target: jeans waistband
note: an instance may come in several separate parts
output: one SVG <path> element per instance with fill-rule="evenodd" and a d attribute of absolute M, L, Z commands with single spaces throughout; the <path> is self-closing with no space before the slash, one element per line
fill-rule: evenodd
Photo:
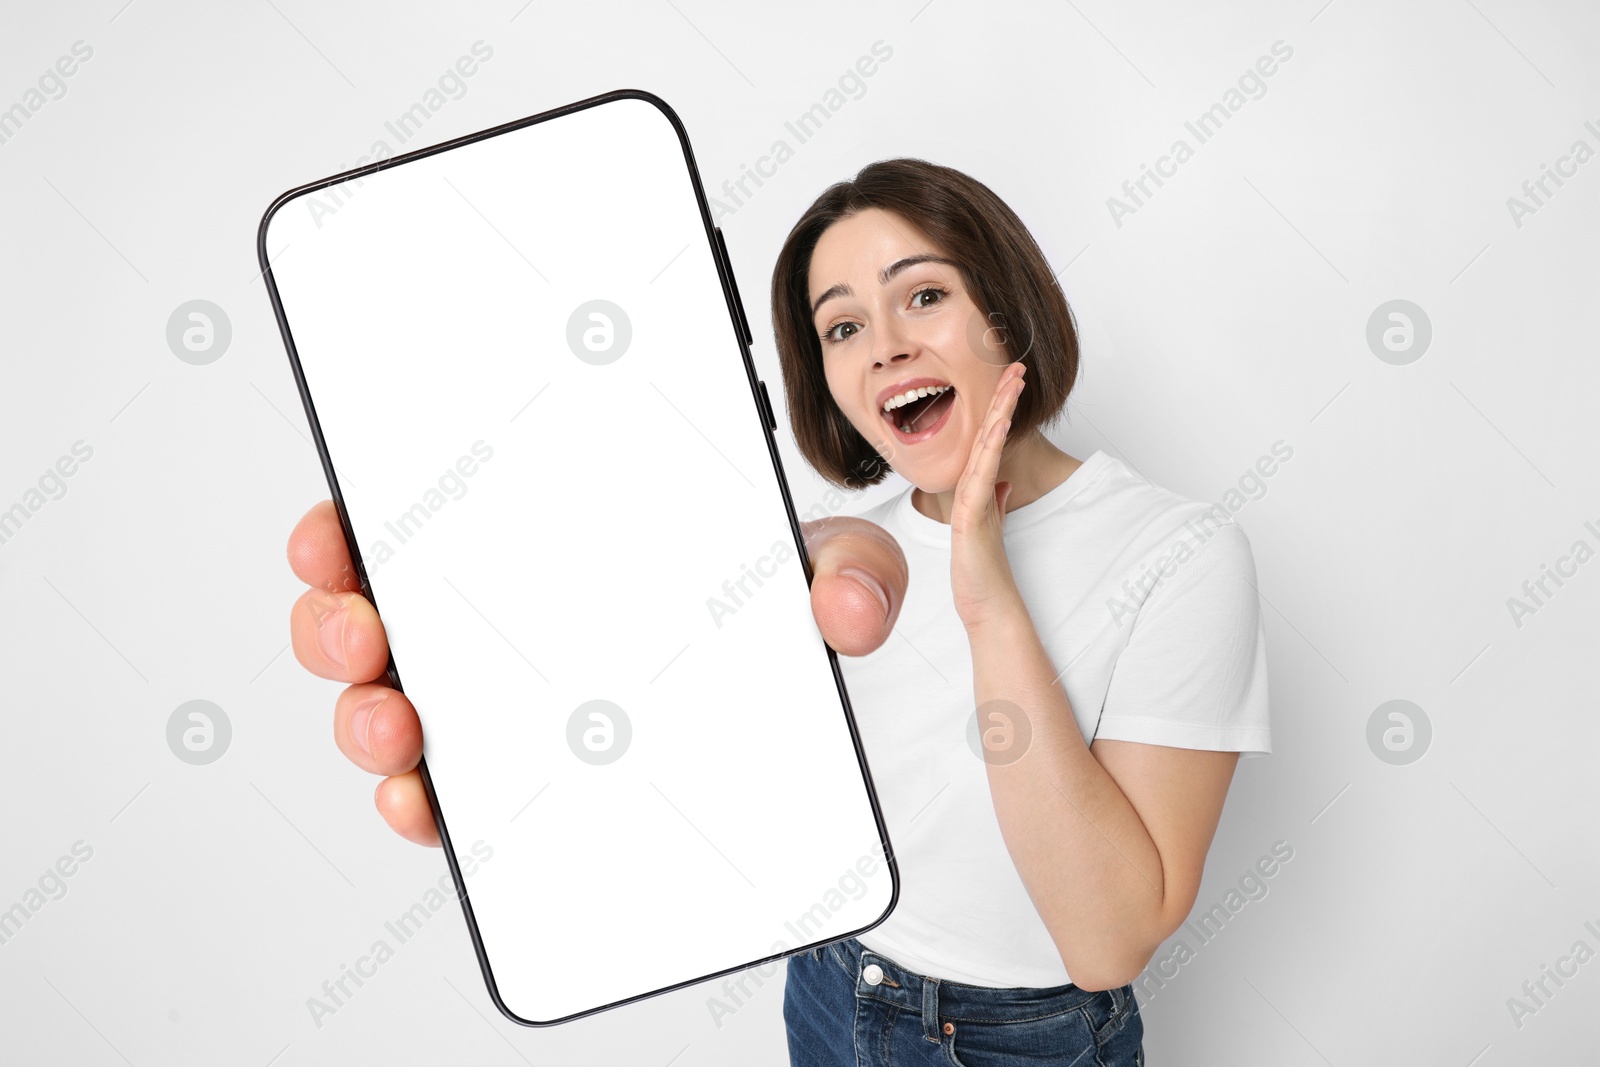
<path fill-rule="evenodd" d="M 1010 1022 L 1042 1018 L 1080 1008 L 1103 994 L 1097 991 L 1086 991 L 1072 983 L 1051 987 L 988 987 L 940 980 L 910 972 L 891 959 L 866 948 L 853 936 L 812 950 L 814 957 L 836 961 L 855 981 L 857 995 L 875 998 L 922 1014 L 925 1032 L 935 1039 L 940 1020 Z M 1120 1009 L 1122 991 L 1112 991 Z"/>

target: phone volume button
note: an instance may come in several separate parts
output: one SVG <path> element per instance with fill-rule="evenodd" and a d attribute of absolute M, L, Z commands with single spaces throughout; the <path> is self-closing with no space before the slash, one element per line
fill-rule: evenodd
<path fill-rule="evenodd" d="M 762 404 L 769 427 L 772 431 L 776 432 L 776 421 L 771 399 L 764 381 L 758 380 Z"/>

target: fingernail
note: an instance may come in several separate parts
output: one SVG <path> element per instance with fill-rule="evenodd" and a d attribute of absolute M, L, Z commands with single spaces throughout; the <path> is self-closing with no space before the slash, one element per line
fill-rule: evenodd
<path fill-rule="evenodd" d="M 376 708 L 388 699 L 388 693 L 371 697 L 357 705 L 351 716 L 349 728 L 352 738 L 364 753 L 371 755 L 369 740 L 370 723 Z"/>
<path fill-rule="evenodd" d="M 348 608 L 342 607 L 322 617 L 319 626 L 319 643 L 326 656 L 338 666 L 342 668 L 348 666 L 344 646 L 344 635 L 348 617 Z"/>
<path fill-rule="evenodd" d="M 853 567 L 842 567 L 837 573 L 841 576 L 850 577 L 866 588 L 878 601 L 886 617 L 889 612 L 889 602 L 887 592 L 877 580 L 866 571 Z"/>

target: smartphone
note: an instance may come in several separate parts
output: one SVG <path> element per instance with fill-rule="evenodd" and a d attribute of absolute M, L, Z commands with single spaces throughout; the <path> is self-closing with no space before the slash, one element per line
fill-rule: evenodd
<path fill-rule="evenodd" d="M 660 97 L 621 89 L 302 185 L 273 200 L 258 229 L 262 273 L 362 590 L 380 612 L 391 650 L 387 681 L 415 703 L 425 732 L 422 775 L 490 997 L 507 1017 L 532 1027 L 560 1023 L 747 968 L 873 928 L 898 899 L 898 874 L 835 653 L 823 641 L 810 610 L 811 563 L 776 445 L 774 409 L 750 355 L 751 333 L 681 120 Z"/>

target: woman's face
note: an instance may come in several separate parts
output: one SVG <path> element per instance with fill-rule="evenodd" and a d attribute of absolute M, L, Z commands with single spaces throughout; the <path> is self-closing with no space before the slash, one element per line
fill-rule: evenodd
<path fill-rule="evenodd" d="M 809 293 L 827 381 L 832 397 L 848 420 L 897 472 L 928 494 L 947 492 L 956 486 L 1008 360 L 999 331 L 989 331 L 982 313 L 947 254 L 902 216 L 872 207 L 834 224 L 819 239 L 810 262 Z M 911 390 L 927 390 L 929 394 L 886 412 L 884 403 Z"/>

